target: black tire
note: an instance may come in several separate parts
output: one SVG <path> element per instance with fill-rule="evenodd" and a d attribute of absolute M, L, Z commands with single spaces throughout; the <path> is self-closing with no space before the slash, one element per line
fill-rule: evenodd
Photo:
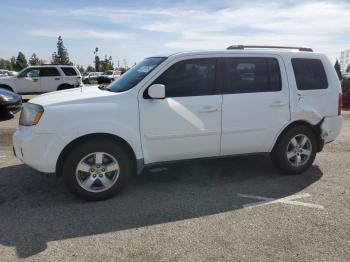
<path fill-rule="evenodd" d="M 317 143 L 315 135 L 313 131 L 309 128 L 305 126 L 294 126 L 285 132 L 278 140 L 271 154 L 272 159 L 275 165 L 282 171 L 288 174 L 294 175 L 303 173 L 306 170 L 312 165 L 315 159 L 317 150 Z M 302 139 L 302 135 L 308 138 L 307 146 L 303 147 L 298 143 L 299 148 L 289 150 L 295 146 L 293 146 L 292 139 L 296 137 Z M 298 164 L 297 166 L 297 155 L 293 156 L 292 154 L 299 154 L 300 161 L 305 161 Z M 291 153 L 292 157 L 289 160 L 287 156 L 287 150 Z M 308 157 L 304 154 L 307 152 L 311 152 Z"/>
<path fill-rule="evenodd" d="M 62 173 L 64 181 L 70 191 L 81 199 L 92 201 L 104 200 L 113 196 L 119 191 L 132 172 L 132 168 L 131 161 L 124 149 L 119 144 L 106 139 L 95 139 L 97 140 L 88 141 L 77 145 L 66 157 L 63 163 Z M 76 169 L 83 158 L 95 152 L 103 152 L 113 156 L 117 160 L 119 167 L 119 175 L 112 187 L 104 191 L 98 192 L 91 192 L 85 189 L 79 184 L 77 175 L 76 174 Z"/>

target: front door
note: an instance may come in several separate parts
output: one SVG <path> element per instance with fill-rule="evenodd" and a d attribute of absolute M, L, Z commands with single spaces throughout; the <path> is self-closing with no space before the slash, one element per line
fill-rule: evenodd
<path fill-rule="evenodd" d="M 17 92 L 21 94 L 36 93 L 40 93 L 41 91 L 41 83 L 39 75 L 40 71 L 39 68 L 28 68 L 18 75 L 15 79 L 15 85 Z"/>
<path fill-rule="evenodd" d="M 280 130 L 287 124 L 290 119 L 289 100 L 289 90 L 288 83 L 282 61 L 279 57 L 228 57 L 223 60 L 224 68 L 223 107 L 221 154 L 227 155 L 262 152 L 269 152 Z"/>
<path fill-rule="evenodd" d="M 166 99 L 151 99 L 147 97 L 147 88 L 143 97 L 140 97 L 140 122 L 142 146 L 145 164 L 146 163 L 195 158 L 220 155 L 221 113 L 222 96 L 217 94 L 216 83 L 217 59 L 192 59 L 175 63 L 156 79 L 153 83 L 165 85 L 166 95 Z"/>

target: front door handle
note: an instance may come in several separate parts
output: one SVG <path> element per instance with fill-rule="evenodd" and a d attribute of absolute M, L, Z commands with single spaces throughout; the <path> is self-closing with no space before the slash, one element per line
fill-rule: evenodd
<path fill-rule="evenodd" d="M 60 80 L 60 78 L 56 78 L 53 80 Z"/>
<path fill-rule="evenodd" d="M 37 82 L 39 80 L 36 78 L 31 79 L 34 81 L 32 82 Z"/>
<path fill-rule="evenodd" d="M 198 111 L 205 113 L 214 112 L 218 111 L 218 108 L 210 106 L 204 106 Z"/>

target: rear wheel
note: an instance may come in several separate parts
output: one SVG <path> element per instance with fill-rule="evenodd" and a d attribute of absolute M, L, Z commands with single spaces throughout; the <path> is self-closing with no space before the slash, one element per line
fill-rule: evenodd
<path fill-rule="evenodd" d="M 131 169 L 131 162 L 122 147 L 116 143 L 106 140 L 97 140 L 83 143 L 74 148 L 66 158 L 63 165 L 63 177 L 66 184 L 72 193 L 85 200 L 100 200 L 108 198 L 117 193 L 126 179 L 130 175 Z"/>
<path fill-rule="evenodd" d="M 303 172 L 311 166 L 315 158 L 317 150 L 317 144 L 316 140 L 315 135 L 308 127 L 304 126 L 295 126 L 289 130 L 278 140 L 272 153 L 272 158 L 275 164 L 283 171 L 289 174 L 299 174 Z"/>

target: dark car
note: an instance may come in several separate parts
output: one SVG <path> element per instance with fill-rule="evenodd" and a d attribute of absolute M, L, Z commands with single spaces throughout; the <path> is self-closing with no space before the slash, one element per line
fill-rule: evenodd
<path fill-rule="evenodd" d="M 121 74 L 121 72 L 119 71 L 108 70 L 106 71 L 97 77 L 97 80 L 98 84 L 109 83 L 110 83 L 119 78 Z"/>
<path fill-rule="evenodd" d="M 19 95 L 5 89 L 0 88 L 0 118 L 6 117 L 16 113 L 20 111 L 21 110 L 22 102 L 22 97 Z"/>

